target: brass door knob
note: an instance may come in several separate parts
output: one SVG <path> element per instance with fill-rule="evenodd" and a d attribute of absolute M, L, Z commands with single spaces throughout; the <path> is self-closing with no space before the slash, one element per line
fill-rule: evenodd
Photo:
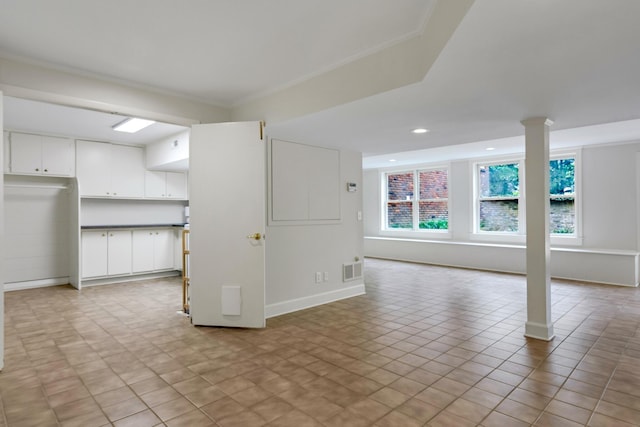
<path fill-rule="evenodd" d="M 258 232 L 253 234 L 247 235 L 247 238 L 252 239 L 258 241 L 262 239 L 262 234 Z"/>

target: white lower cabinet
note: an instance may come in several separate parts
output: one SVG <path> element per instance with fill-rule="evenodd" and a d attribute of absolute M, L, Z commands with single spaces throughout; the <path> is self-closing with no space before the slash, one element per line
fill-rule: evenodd
<path fill-rule="evenodd" d="M 112 275 L 124 275 L 131 274 L 132 261 L 131 254 L 131 230 L 102 230 L 98 231 L 84 231 L 81 238 L 82 248 L 82 278 L 102 277 Z"/>
<path fill-rule="evenodd" d="M 115 276 L 119 276 L 170 270 L 174 269 L 175 230 L 168 228 L 158 229 L 92 230 L 83 231 L 81 236 L 82 250 L 82 278 L 88 279 Z"/>
<path fill-rule="evenodd" d="M 174 230 L 170 229 L 143 229 L 141 230 L 133 230 L 133 259 L 133 272 L 135 273 L 173 269 L 174 243 Z"/>

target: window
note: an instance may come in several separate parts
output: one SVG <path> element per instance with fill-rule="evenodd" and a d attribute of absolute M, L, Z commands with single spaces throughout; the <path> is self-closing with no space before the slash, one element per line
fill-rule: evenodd
<path fill-rule="evenodd" d="M 561 235 L 576 235 L 575 165 L 575 156 L 554 159 L 550 161 L 550 233 Z"/>
<path fill-rule="evenodd" d="M 448 230 L 449 226 L 448 205 L 448 170 L 443 168 L 430 169 L 389 173 L 385 175 L 386 199 L 385 203 L 386 211 L 386 229 L 418 230 Z"/>
<path fill-rule="evenodd" d="M 521 197 L 526 196 L 522 194 L 520 173 L 522 169 L 522 160 L 496 163 L 482 163 L 477 165 L 477 199 L 476 230 L 480 232 L 515 233 L 523 234 L 520 223 L 523 224 L 524 213 L 521 208 Z M 557 236 L 573 236 L 577 235 L 576 182 L 575 176 L 576 162 L 576 154 L 553 157 L 549 167 L 550 185 L 550 233 Z"/>
<path fill-rule="evenodd" d="M 477 181 L 478 185 L 478 227 L 478 231 L 518 233 L 519 229 L 520 215 L 519 209 L 520 191 L 520 162 L 510 162 L 508 163 L 486 164 L 478 165 Z"/>

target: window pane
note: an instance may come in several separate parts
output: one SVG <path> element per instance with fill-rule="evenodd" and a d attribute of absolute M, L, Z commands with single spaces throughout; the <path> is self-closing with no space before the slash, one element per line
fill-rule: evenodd
<path fill-rule="evenodd" d="M 413 177 L 412 171 L 407 173 L 391 174 L 387 175 L 387 200 L 411 200 L 413 197 L 414 188 Z"/>
<path fill-rule="evenodd" d="M 519 178 L 518 171 L 519 167 L 518 163 L 510 163 L 496 165 L 480 166 L 479 173 L 480 193 L 481 197 L 506 197 L 519 195 Z"/>
<path fill-rule="evenodd" d="M 575 159 L 572 158 L 553 160 L 550 161 L 550 195 L 556 195 L 575 194 L 575 181 L 574 177 Z"/>
<path fill-rule="evenodd" d="M 431 170 L 429 171 L 419 171 L 420 194 L 419 196 L 421 200 L 430 199 L 448 198 L 448 179 L 446 170 Z"/>
<path fill-rule="evenodd" d="M 413 227 L 412 202 L 389 202 L 387 205 L 387 228 L 393 228 L 412 229 Z"/>
<path fill-rule="evenodd" d="M 428 202 L 419 202 L 419 229 L 448 229 L 448 201 L 436 202 L 430 201 Z"/>
<path fill-rule="evenodd" d="M 480 231 L 518 232 L 518 199 L 512 200 L 490 200 L 480 201 Z"/>
<path fill-rule="evenodd" d="M 569 199 L 565 198 L 557 199 L 551 198 L 550 203 L 550 232 L 553 234 L 571 234 L 575 233 L 575 200 L 572 198 Z"/>

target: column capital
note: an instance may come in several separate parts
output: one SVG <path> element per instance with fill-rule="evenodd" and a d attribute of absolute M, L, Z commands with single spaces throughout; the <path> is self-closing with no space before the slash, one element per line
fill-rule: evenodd
<path fill-rule="evenodd" d="M 521 121 L 521 124 L 526 127 L 542 125 L 549 126 L 553 125 L 554 122 L 546 117 L 532 117 Z"/>

